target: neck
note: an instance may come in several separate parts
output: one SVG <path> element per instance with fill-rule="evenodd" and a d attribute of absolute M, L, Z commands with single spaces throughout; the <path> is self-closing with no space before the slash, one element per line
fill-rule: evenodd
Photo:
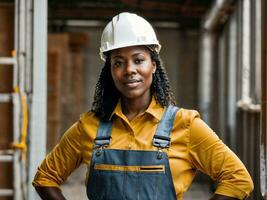
<path fill-rule="evenodd" d="M 140 114 L 141 113 L 143 113 L 148 107 L 151 101 L 151 97 L 150 93 L 147 97 L 143 97 L 139 99 L 131 99 L 123 97 L 122 96 L 122 101 L 121 103 L 122 107 L 122 111 L 123 113 L 128 119 L 130 121 Z"/>

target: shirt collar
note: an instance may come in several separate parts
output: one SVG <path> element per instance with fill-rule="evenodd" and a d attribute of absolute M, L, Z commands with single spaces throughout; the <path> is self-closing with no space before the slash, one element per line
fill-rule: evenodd
<path fill-rule="evenodd" d="M 162 117 L 164 109 L 163 106 L 162 106 L 158 103 L 157 102 L 154 96 L 153 96 L 149 106 L 145 112 L 151 115 L 156 119 L 157 119 L 159 122 Z M 125 118 L 125 117 L 122 111 L 121 104 L 121 100 L 120 98 L 115 108 L 110 117 L 110 119 L 115 115 L 119 116 L 121 118 Z"/>
<path fill-rule="evenodd" d="M 123 118 L 124 114 L 122 113 L 121 104 L 121 99 L 119 99 L 117 104 L 111 115 L 109 120 L 111 120 L 114 115 L 116 115 L 122 118 Z"/>

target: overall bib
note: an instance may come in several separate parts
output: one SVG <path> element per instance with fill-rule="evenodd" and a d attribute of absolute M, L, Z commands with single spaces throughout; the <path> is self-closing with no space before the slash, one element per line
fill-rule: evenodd
<path fill-rule="evenodd" d="M 172 129 L 174 119 L 178 108 L 173 106 L 168 106 L 159 123 L 155 134 L 152 141 L 153 145 L 157 147 L 158 151 L 130 150 L 120 150 L 103 148 L 109 146 L 111 138 L 112 122 L 100 122 L 96 138 L 94 143 L 95 147 L 93 151 L 91 162 L 90 171 L 87 187 L 87 195 L 90 200 L 177 200 L 172 178 L 167 154 L 161 150 L 170 146 L 170 138 L 169 136 Z"/>

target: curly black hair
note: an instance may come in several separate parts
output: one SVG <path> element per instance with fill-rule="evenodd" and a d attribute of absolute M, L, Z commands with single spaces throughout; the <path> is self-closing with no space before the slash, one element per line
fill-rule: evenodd
<path fill-rule="evenodd" d="M 120 97 L 120 93 L 117 89 L 113 81 L 111 73 L 111 69 L 110 53 L 106 54 L 106 59 L 105 64 L 101 71 L 100 76 L 96 85 L 95 93 L 91 111 L 95 113 L 96 116 L 100 118 L 100 120 L 105 121 L 109 120 L 110 116 L 115 108 Z M 162 65 L 162 61 L 157 53 L 153 51 L 150 51 L 151 58 L 156 64 L 156 70 L 154 74 L 153 73 L 153 78 L 151 86 L 151 92 L 155 97 L 156 101 L 163 106 L 176 105 L 175 98 L 173 93 L 171 89 L 170 83 L 165 69 Z"/>

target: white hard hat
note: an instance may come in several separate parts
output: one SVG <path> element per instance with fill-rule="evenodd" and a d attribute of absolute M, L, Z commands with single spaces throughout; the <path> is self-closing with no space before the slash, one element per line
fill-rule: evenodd
<path fill-rule="evenodd" d="M 112 50 L 124 47 L 140 45 L 153 45 L 156 52 L 159 53 L 161 46 L 158 41 L 154 30 L 148 21 L 141 17 L 135 14 L 131 13 L 123 12 L 113 17 L 112 21 L 109 22 L 104 29 L 102 34 L 101 41 L 100 53 L 101 59 L 105 60 L 104 53 Z"/>

